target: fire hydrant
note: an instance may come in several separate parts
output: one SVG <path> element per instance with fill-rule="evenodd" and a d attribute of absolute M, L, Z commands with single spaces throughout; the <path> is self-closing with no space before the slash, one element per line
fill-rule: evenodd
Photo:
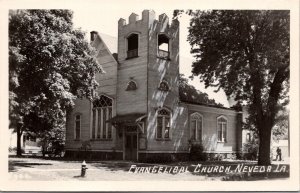
<path fill-rule="evenodd" d="M 85 159 L 82 163 L 81 170 L 81 177 L 85 177 L 86 171 L 88 168 L 87 169 Z"/>

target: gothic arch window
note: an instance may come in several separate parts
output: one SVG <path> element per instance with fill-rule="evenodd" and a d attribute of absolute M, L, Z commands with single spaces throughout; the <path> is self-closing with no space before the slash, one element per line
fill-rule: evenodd
<path fill-rule="evenodd" d="M 158 34 L 158 44 L 157 42 L 158 48 L 158 57 L 165 59 L 169 59 L 170 58 L 169 41 L 170 41 L 168 36 L 165 34 Z"/>
<path fill-rule="evenodd" d="M 167 81 L 164 80 L 160 82 L 158 89 L 162 91 L 169 91 L 169 86 Z"/>
<path fill-rule="evenodd" d="M 130 34 L 127 38 L 127 56 L 128 60 L 130 58 L 138 57 L 138 48 L 139 44 L 138 37 L 139 39 L 138 34 L 134 33 Z"/>
<path fill-rule="evenodd" d="M 76 140 L 80 140 L 81 136 L 81 115 L 79 114 L 75 114 L 75 120 L 74 125 L 75 123 L 74 130 L 74 139 Z"/>
<path fill-rule="evenodd" d="M 101 95 L 99 98 L 93 101 L 92 120 L 92 139 L 112 139 L 112 124 L 106 121 L 112 118 L 112 106 L 113 100 L 105 95 Z"/>
<path fill-rule="evenodd" d="M 191 140 L 200 141 L 202 141 L 202 137 L 203 121 L 203 116 L 200 114 L 196 112 L 196 113 L 191 114 L 190 117 L 190 134 Z"/>
<path fill-rule="evenodd" d="M 135 90 L 137 89 L 137 85 L 135 81 L 132 80 L 128 82 L 127 86 L 126 91 L 130 91 Z"/>
<path fill-rule="evenodd" d="M 227 119 L 226 117 L 222 115 L 221 117 L 220 115 L 217 119 L 217 132 L 218 142 L 226 142 L 227 140 Z"/>
<path fill-rule="evenodd" d="M 156 138 L 159 139 L 170 139 L 170 133 L 171 117 L 171 113 L 168 109 L 164 108 L 162 108 L 158 110 L 157 115 L 157 121 Z"/>

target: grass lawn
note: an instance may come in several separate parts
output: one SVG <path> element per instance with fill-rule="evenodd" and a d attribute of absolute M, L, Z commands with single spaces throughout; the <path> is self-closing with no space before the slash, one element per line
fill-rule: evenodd
<path fill-rule="evenodd" d="M 289 164 L 273 164 L 272 166 L 263 168 L 255 167 L 256 162 L 246 161 L 226 161 L 204 162 L 186 162 L 162 164 L 153 164 L 139 163 L 124 161 L 97 161 L 87 162 L 88 169 L 84 178 L 80 177 L 82 161 L 73 161 L 61 159 L 46 159 L 29 157 L 25 158 L 9 157 L 9 172 L 11 179 L 16 180 L 75 180 L 96 181 L 111 180 L 116 181 L 139 180 L 183 180 L 195 181 L 226 180 L 230 181 L 235 180 L 258 180 L 281 179 L 287 179 L 289 176 Z"/>

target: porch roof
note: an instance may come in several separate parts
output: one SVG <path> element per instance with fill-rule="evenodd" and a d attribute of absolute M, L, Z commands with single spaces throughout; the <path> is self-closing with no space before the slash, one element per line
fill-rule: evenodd
<path fill-rule="evenodd" d="M 136 123 L 140 121 L 146 117 L 146 114 L 136 113 L 132 114 L 120 115 L 117 115 L 106 121 L 109 122 L 110 122 L 115 125 L 120 124 L 131 124 Z"/>

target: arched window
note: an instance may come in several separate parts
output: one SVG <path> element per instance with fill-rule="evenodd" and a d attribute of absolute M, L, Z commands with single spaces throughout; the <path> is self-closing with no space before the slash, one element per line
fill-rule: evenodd
<path fill-rule="evenodd" d="M 170 137 L 170 125 L 171 125 L 170 121 L 171 115 L 170 111 L 164 108 L 158 110 L 157 121 L 157 130 L 156 135 L 157 139 L 169 139 Z"/>
<path fill-rule="evenodd" d="M 137 34 L 134 33 L 129 36 L 128 35 L 127 42 L 127 58 L 130 59 L 128 58 L 133 58 L 138 56 L 138 34 Z"/>
<path fill-rule="evenodd" d="M 193 113 L 192 115 L 191 113 L 190 120 L 190 134 L 191 140 L 195 140 L 202 141 L 202 132 L 203 122 L 203 118 L 201 114 L 197 113 Z"/>
<path fill-rule="evenodd" d="M 137 89 L 137 85 L 135 81 L 129 81 L 127 85 L 126 91 L 136 90 Z"/>
<path fill-rule="evenodd" d="M 169 59 L 170 52 L 169 49 L 169 40 L 168 36 L 167 36 L 164 34 L 159 34 L 158 37 L 158 57 L 165 59 Z"/>
<path fill-rule="evenodd" d="M 167 82 L 163 80 L 163 81 L 160 82 L 158 89 L 162 91 L 169 91 L 169 86 Z"/>
<path fill-rule="evenodd" d="M 74 138 L 75 140 L 79 140 L 81 136 L 81 115 L 76 115 L 75 117 L 75 121 L 74 134 Z"/>
<path fill-rule="evenodd" d="M 92 115 L 93 113 L 92 120 L 92 139 L 112 139 L 112 124 L 106 121 L 112 118 L 112 99 L 103 95 L 101 95 L 99 99 L 93 101 L 93 108 Z"/>
<path fill-rule="evenodd" d="M 227 118 L 225 116 L 221 116 L 217 118 L 217 129 L 218 141 L 221 142 L 226 142 L 227 138 Z"/>

